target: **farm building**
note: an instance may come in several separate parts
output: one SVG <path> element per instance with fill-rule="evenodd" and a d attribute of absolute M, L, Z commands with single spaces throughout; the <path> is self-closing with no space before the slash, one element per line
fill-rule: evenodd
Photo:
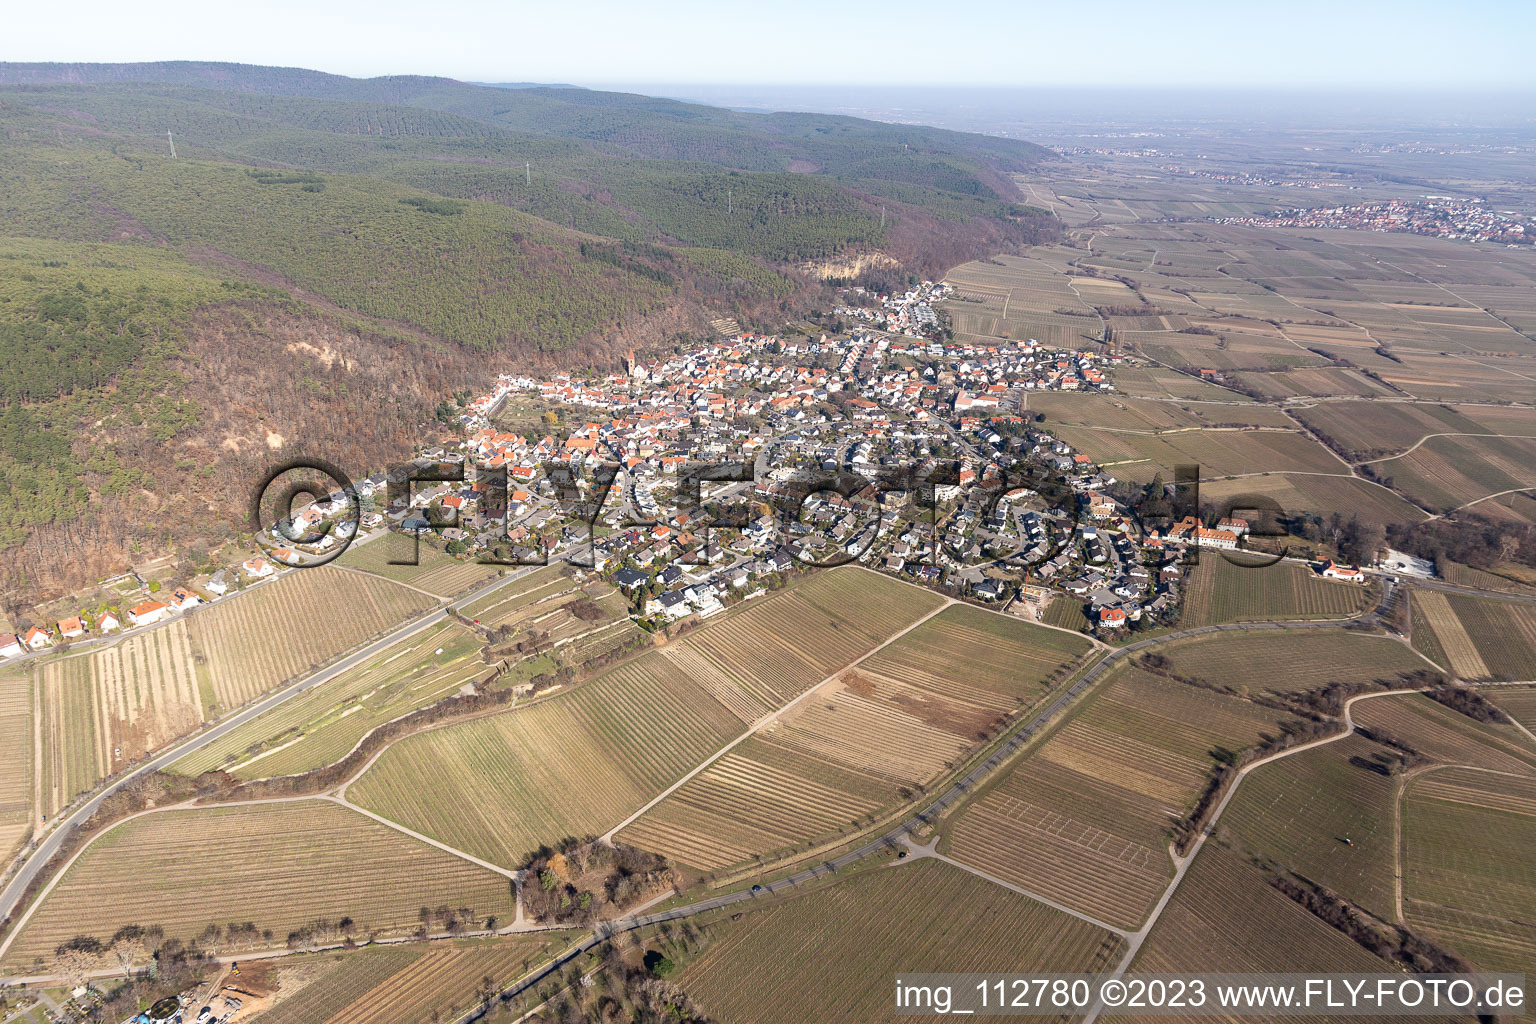
<path fill-rule="evenodd" d="M 1324 562 L 1320 569 L 1320 575 L 1326 578 L 1344 580 L 1356 582 L 1364 582 L 1365 576 L 1361 568 L 1342 565 L 1330 559 Z"/>

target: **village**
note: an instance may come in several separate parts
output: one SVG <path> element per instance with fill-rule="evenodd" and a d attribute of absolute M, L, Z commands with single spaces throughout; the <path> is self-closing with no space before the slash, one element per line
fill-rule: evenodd
<path fill-rule="evenodd" d="M 874 326 L 839 335 L 784 337 L 740 333 L 647 361 L 628 356 L 624 371 L 598 376 L 502 376 L 486 394 L 459 400 L 457 435 L 423 447 L 414 460 L 356 481 L 352 497 L 338 491 L 305 506 L 260 538 L 264 552 L 171 588 L 127 576 L 123 602 L 0 636 L 0 661 L 156 623 L 387 534 L 411 536 L 456 558 L 520 567 L 561 559 L 607 579 L 632 601 L 636 621 L 652 630 L 689 617 L 707 618 L 794 569 L 854 562 L 1039 619 L 1053 596 L 1082 603 L 1089 627 L 1105 635 L 1176 620 L 1187 548 L 1238 549 L 1249 527 L 1240 517 L 1205 523 L 1192 518 L 1148 529 L 1110 491 L 1117 479 L 1053 435 L 1028 405 L 1035 392 L 1113 393 L 1112 371 L 1129 358 L 1109 351 L 1052 351 L 1032 339 L 977 344 L 948 340 L 932 305 L 948 286 L 927 283 L 857 308 Z M 1329 563 L 1317 571 L 1360 581 L 1364 573 Z"/>

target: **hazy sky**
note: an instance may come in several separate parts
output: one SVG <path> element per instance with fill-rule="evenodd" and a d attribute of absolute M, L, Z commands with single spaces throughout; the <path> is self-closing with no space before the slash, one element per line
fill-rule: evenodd
<path fill-rule="evenodd" d="M 967 2 L 772 0 L 756 3 L 691 0 L 540 2 L 357 0 L 226 3 L 186 0 L 79 0 L 73 3 L 10 4 L 0 36 L 0 61 L 122 61 L 198 59 L 299 66 L 356 76 L 419 72 L 480 81 L 536 81 L 599 85 L 621 82 L 948 84 L 1098 86 L 1113 85 L 1384 86 L 1420 89 L 1530 87 L 1536 84 L 1536 4 L 1528 0 L 1466 0 L 1456 3 L 1415 0 L 1288 0 L 1282 4 L 1232 0 L 1098 0 L 1088 3 L 986 0 Z"/>

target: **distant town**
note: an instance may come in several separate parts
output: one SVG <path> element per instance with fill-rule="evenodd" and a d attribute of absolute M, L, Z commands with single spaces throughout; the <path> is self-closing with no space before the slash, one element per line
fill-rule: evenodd
<path fill-rule="evenodd" d="M 1261 227 L 1327 228 L 1405 233 L 1476 242 L 1488 241 L 1513 245 L 1536 243 L 1536 229 L 1527 216 L 1516 211 L 1491 209 L 1482 199 L 1464 200 L 1441 196 L 1427 196 L 1420 200 L 1371 202 L 1344 206 L 1283 210 L 1261 215 L 1219 218 L 1217 223 Z"/>

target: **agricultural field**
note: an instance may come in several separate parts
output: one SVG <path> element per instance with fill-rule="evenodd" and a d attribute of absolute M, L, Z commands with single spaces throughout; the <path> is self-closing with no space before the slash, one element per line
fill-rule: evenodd
<path fill-rule="evenodd" d="M 435 943 L 429 950 L 379 947 L 343 954 L 322 954 L 285 961 L 268 974 L 280 984 L 275 1005 L 261 1016 L 261 1024 L 422 1024 L 435 1018 L 447 1022 L 479 1001 L 478 990 L 486 976 L 498 987 L 508 984 L 568 944 L 568 933 L 556 932 L 535 935 L 466 940 L 446 945 Z"/>
<path fill-rule="evenodd" d="M 52 817 L 78 795 L 91 789 L 109 772 L 109 762 L 103 755 L 98 729 L 100 719 L 96 691 L 91 681 L 89 660 L 83 656 L 51 662 L 38 667 L 37 712 L 40 718 L 40 788 L 38 814 Z"/>
<path fill-rule="evenodd" d="M 1202 499 L 1222 507 L 1251 500 L 1250 496 L 1270 497 L 1285 513 L 1311 512 L 1326 518 L 1336 514 L 1346 520 L 1357 516 L 1361 522 L 1384 526 L 1394 523 L 1415 523 L 1427 517 L 1425 513 L 1388 488 L 1351 476 L 1288 474 L 1277 474 L 1241 477 L 1223 480 L 1201 480 L 1200 493 Z"/>
<path fill-rule="evenodd" d="M 479 564 L 474 558 L 463 559 L 450 555 L 429 541 L 423 540 L 417 553 L 413 538 L 405 534 L 391 533 L 364 544 L 355 545 L 334 562 L 336 566 L 363 571 L 443 597 L 455 597 L 494 577 L 503 567 Z M 391 560 L 408 561 L 415 558 L 417 565 L 392 565 Z"/>
<path fill-rule="evenodd" d="M 884 805 L 907 798 L 965 760 L 978 746 L 1065 676 L 1091 649 L 1085 639 L 964 605 L 945 609 L 827 684 L 811 699 L 764 726 L 755 736 L 700 773 L 619 834 L 618 839 L 696 868 L 717 872 L 757 856 L 780 853 L 866 821 Z"/>
<path fill-rule="evenodd" d="M 1113 380 L 1119 392 L 1132 397 L 1159 399 L 1174 399 L 1187 402 L 1216 403 L 1220 402 L 1249 403 L 1252 399 L 1241 393 L 1203 380 L 1198 377 L 1169 368 L 1154 366 L 1117 367 Z"/>
<path fill-rule="evenodd" d="M 1536 412 L 1527 409 L 1480 406 L 1448 406 L 1437 403 L 1362 401 L 1339 401 L 1292 408 L 1292 414 L 1356 459 L 1377 458 L 1401 454 L 1429 435 L 1442 433 L 1536 435 Z"/>
<path fill-rule="evenodd" d="M 1484 694 L 1491 699 L 1511 717 L 1536 732 L 1536 687 L 1497 687 L 1485 690 Z"/>
<path fill-rule="evenodd" d="M 567 837 L 601 833 L 742 731 L 742 721 L 691 678 L 651 652 L 567 693 L 524 707 L 410 736 L 392 745 L 348 791 L 350 799 L 390 819 L 505 867 L 519 866 L 537 847 Z"/>
<path fill-rule="evenodd" d="M 1536 486 L 1536 436 L 1521 438 L 1445 436 L 1429 438 L 1408 454 L 1372 463 L 1374 471 L 1420 505 L 1438 512 L 1449 511 L 1497 493 Z"/>
<path fill-rule="evenodd" d="M 1430 666 L 1404 644 L 1387 637 L 1343 630 L 1311 629 L 1287 632 L 1254 631 L 1207 634 L 1158 646 L 1157 652 L 1170 660 L 1172 672 L 1247 693 L 1269 692 L 1278 694 L 1315 690 L 1334 682 L 1349 683 L 1395 680 L 1404 675 Z"/>
<path fill-rule="evenodd" d="M 359 933 L 403 934 L 417 927 L 420 906 L 467 908 L 476 916 L 510 920 L 514 911 L 510 880 L 411 839 L 328 801 L 308 801 L 155 812 L 116 826 L 87 848 L 3 954 L 6 967 L 27 968 L 52 956 L 56 946 L 80 934 L 107 940 L 122 926 L 161 924 L 167 936 L 190 940 L 211 923 L 249 921 L 274 933 L 270 945 L 281 946 L 290 932 L 320 919 L 352 918 Z"/>
<path fill-rule="evenodd" d="M 1026 394 L 1027 411 L 1045 414 L 1047 430 L 1062 426 L 1085 426 L 1105 429 L 1156 432 L 1196 427 L 1244 427 L 1294 428 L 1294 423 L 1280 408 L 1249 402 L 1239 403 L 1156 400 L 1114 395 L 1045 391 Z"/>
<path fill-rule="evenodd" d="M 1092 626 L 1085 612 L 1085 602 L 1066 594 L 1057 594 L 1052 598 L 1042 614 L 1041 621 L 1048 625 L 1076 631 L 1086 631 Z"/>
<path fill-rule="evenodd" d="M 10 856 L 23 841 L 32 828 L 34 723 L 32 671 L 12 669 L 0 672 L 0 862 L 8 862 Z"/>
<path fill-rule="evenodd" d="M 288 573 L 271 582 L 220 601 L 188 618 L 187 628 L 194 656 L 206 669 L 211 680 L 213 703 L 208 712 L 237 707 L 435 605 L 434 599 L 400 584 L 327 565 Z"/>
<path fill-rule="evenodd" d="M 933 594 L 855 568 L 819 573 L 784 592 L 718 617 L 660 650 L 649 651 L 570 692 L 486 718 L 412 736 L 391 747 L 350 790 L 351 797 L 376 812 L 499 864 L 519 865 L 534 848 L 569 835 L 601 834 L 758 721 L 940 605 Z M 426 776 L 440 780 L 429 792 L 418 784 Z"/>
<path fill-rule="evenodd" d="M 943 303 L 959 340 L 1032 338 L 1046 345 L 1072 349 L 1082 348 L 1101 337 L 1104 323 L 1075 284 L 1084 284 L 1094 304 L 1117 305 L 1135 301 L 1130 291 L 1117 281 L 1070 277 L 1065 263 L 1051 257 L 1050 250 L 1041 249 L 1036 257 L 999 256 L 991 260 L 973 262 L 954 269 L 945 278 L 958 289 L 955 296 Z"/>
<path fill-rule="evenodd" d="M 1420 589 L 1412 595 L 1414 642 L 1421 650 L 1442 652 L 1449 670 L 1457 676 L 1469 680 L 1527 680 L 1536 678 L 1536 607 L 1528 603 L 1477 597 Z"/>
<path fill-rule="evenodd" d="M 1131 966 L 1136 973 L 1215 972 L 1265 973 L 1270 972 L 1391 972 L 1391 966 L 1269 885 L 1264 873 L 1239 854 L 1214 840 L 1204 845 Z M 1117 1016 L 1105 1018 L 1121 1024 L 1136 1018 Z"/>
<path fill-rule="evenodd" d="M 187 618 L 178 618 L 167 624 L 124 639 L 93 652 L 47 661 L 39 667 L 43 723 L 43 802 L 50 816 L 104 778 L 198 727 L 204 722 L 204 707 Z"/>
<path fill-rule="evenodd" d="M 1119 668 L 1072 718 L 958 813 L 946 835 L 950 856 L 1050 899 L 1120 927 L 1136 928 L 1165 888 L 1172 870 L 1168 850 L 1171 828 L 1189 811 L 1216 765 L 1213 750 L 1240 751 L 1273 731 L 1279 713 L 1233 697 L 1174 681 L 1128 666 Z"/>
<path fill-rule="evenodd" d="M 940 862 L 922 860 L 896 869 L 863 873 L 836 885 L 749 910 L 740 921 L 721 921 L 708 927 L 714 940 L 698 958 L 686 964 L 674 979 L 708 1016 L 725 1024 L 799 1024 L 811 1020 L 853 1022 L 889 1020 L 891 1013 L 891 983 L 900 971 L 920 970 L 951 972 L 996 970 L 999 963 L 1021 963 L 1047 973 L 1110 970 L 1121 954 L 1121 941 L 1111 934 Z"/>
<path fill-rule="evenodd" d="M 1228 374 L 1244 386 L 1274 397 L 1377 396 L 1439 402 L 1503 402 L 1527 400 L 1535 364 L 1525 338 L 1478 306 L 1483 303 L 1509 304 L 1507 293 L 1528 290 L 1530 278 L 1500 260 L 1470 258 L 1464 246 L 1452 241 L 1343 231 L 1296 232 L 1207 224 L 1192 226 L 1123 223 L 1135 211 L 1178 209 L 1184 215 L 1243 204 L 1138 202 L 1125 199 L 1118 207 L 1099 200 L 1100 211 L 1117 209 L 1116 222 L 1096 223 L 1092 254 L 1076 262 L 1132 281 L 1141 297 L 1157 308 L 1121 332 L 1127 342 L 1156 358 L 1223 368 L 1310 362 L 1319 354 L 1353 364 Z M 1180 319 L 1215 332 L 1215 336 L 1174 334 Z M 1139 380 L 1116 378 L 1121 392 L 1138 393 Z M 1116 188 L 1138 190 L 1138 186 L 1117 180 Z M 1290 353 L 1279 345 L 1280 339 L 1292 343 Z"/>
<path fill-rule="evenodd" d="M 376 656 L 373 660 L 300 695 L 175 763 L 172 770 L 189 776 L 221 768 L 242 779 L 298 774 L 329 765 L 345 757 L 368 732 L 380 725 L 455 694 L 491 674 L 480 657 L 481 639 L 472 631 L 450 620 L 423 630 Z"/>
<path fill-rule="evenodd" d="M 629 608 L 621 592 L 600 582 L 578 583 L 563 566 L 542 567 L 465 607 L 464 614 L 486 630 L 509 629 L 518 640 L 534 639 L 555 649 L 561 659 L 576 665 L 612 650 L 641 634 L 628 619 Z M 576 606 L 584 615 L 575 614 L 572 607 L 579 600 L 585 604 Z"/>
<path fill-rule="evenodd" d="M 490 628 L 494 628 L 523 608 L 572 591 L 576 583 L 566 574 L 564 566 L 553 565 L 534 569 L 526 575 L 465 606 L 463 610 L 466 616 Z"/>
<path fill-rule="evenodd" d="M 1405 694 L 1361 700 L 1352 705 L 1351 716 L 1357 724 L 1411 747 L 1428 758 L 1448 764 L 1462 764 L 1517 775 L 1536 774 L 1536 748 L 1513 726 L 1477 722 L 1446 707 L 1421 694 Z"/>
<path fill-rule="evenodd" d="M 1513 563 L 1499 563 L 1485 570 L 1455 562 L 1448 559 L 1441 559 L 1436 564 L 1436 570 L 1445 581 L 1458 586 L 1536 596 L 1536 577 L 1529 568 Z M 1480 512 L 1487 513 L 1487 504 L 1479 507 Z"/>
<path fill-rule="evenodd" d="M 1405 915 L 1409 922 L 1486 970 L 1527 971 L 1536 955 L 1536 863 L 1529 854 L 1536 840 L 1536 776 L 1518 778 L 1461 768 L 1446 768 L 1422 774 L 1409 781 L 1403 802 Z"/>
<path fill-rule="evenodd" d="M 1247 775 L 1219 821 L 1223 840 L 1244 852 L 1261 855 L 1291 871 L 1331 888 L 1384 920 L 1394 919 L 1394 803 L 1398 782 L 1385 773 L 1392 750 L 1356 734 L 1261 766 Z"/>
<path fill-rule="evenodd" d="M 1056 432 L 1061 439 L 1123 479 L 1146 481 L 1159 473 L 1171 480 L 1176 465 L 1198 464 L 1202 479 L 1246 474 L 1296 472 L 1348 476 L 1348 468 L 1322 445 L 1296 430 L 1224 430 L 1212 428 L 1193 428 L 1156 434 L 1123 432 L 1091 427 L 1060 427 Z"/>
<path fill-rule="evenodd" d="M 767 600 L 761 598 L 739 613 L 714 618 L 707 627 L 686 636 L 686 647 L 703 657 L 714 672 L 723 672 L 765 712 L 784 704 L 940 606 L 942 600 L 932 592 L 866 570 L 851 568 L 820 573 Z"/>
<path fill-rule="evenodd" d="M 1347 619 L 1363 613 L 1372 606 L 1374 588 L 1361 584 L 1323 579 L 1308 567 L 1283 562 L 1254 569 L 1234 564 L 1213 551 L 1202 552 L 1198 566 L 1187 568 L 1181 627 L 1188 628 L 1223 622 L 1284 619 Z"/>
<path fill-rule="evenodd" d="M 1035 700 L 1043 693 L 1047 679 L 1087 654 L 1091 646 L 1084 638 L 1036 626 L 1026 621 L 966 605 L 948 607 L 873 655 L 859 666 L 860 673 L 908 683 L 932 692 L 1003 710 Z"/>

